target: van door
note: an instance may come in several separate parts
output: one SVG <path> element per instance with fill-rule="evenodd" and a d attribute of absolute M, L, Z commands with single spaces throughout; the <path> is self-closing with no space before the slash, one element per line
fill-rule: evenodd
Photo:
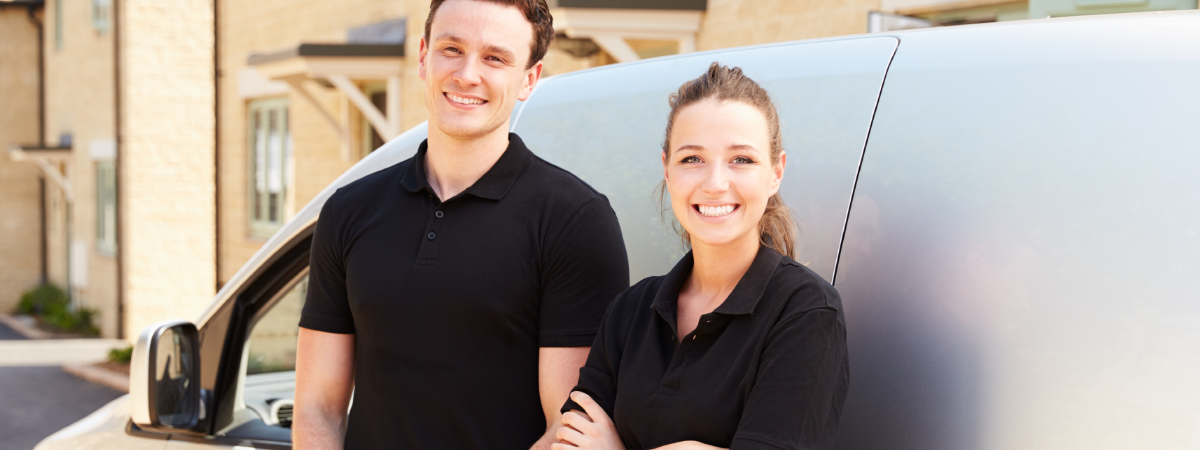
<path fill-rule="evenodd" d="M 669 206 L 663 210 L 653 196 L 662 177 L 661 152 L 669 107 L 667 98 L 684 82 L 702 75 L 712 61 L 741 68 L 769 92 L 779 112 L 788 164 L 780 192 L 800 220 L 802 231 L 798 259 L 827 279 L 831 279 L 855 177 L 884 75 L 897 44 L 895 37 L 868 37 L 819 42 L 774 45 L 655 59 L 557 76 L 543 81 L 516 117 L 513 128 L 535 154 L 575 174 L 608 197 L 620 221 L 629 256 L 632 280 L 666 273 L 685 252 L 679 238 L 664 219 L 672 219 Z"/>
<path fill-rule="evenodd" d="M 836 277 L 846 310 L 852 380 L 837 447 L 845 449 L 1050 449 L 1200 448 L 1200 176 L 1200 77 L 1200 16 L 1190 12 L 1025 22 L 905 33 L 891 67 L 865 154 Z"/>

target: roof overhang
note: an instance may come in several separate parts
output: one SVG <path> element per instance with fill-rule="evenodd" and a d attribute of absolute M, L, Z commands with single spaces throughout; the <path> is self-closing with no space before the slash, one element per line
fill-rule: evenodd
<path fill-rule="evenodd" d="M 39 159 L 50 162 L 62 162 L 69 161 L 72 156 L 72 147 L 57 146 L 53 147 L 30 145 L 15 145 L 9 148 L 9 156 L 13 161 L 20 162 L 33 162 Z"/>
<path fill-rule="evenodd" d="M 559 8 L 552 8 L 555 30 L 571 38 L 584 38 L 591 39 L 619 62 L 635 61 L 641 59 L 625 39 L 667 40 L 678 42 L 678 53 L 687 53 L 695 51 L 695 42 L 704 13 L 703 9 L 684 9 L 602 8 L 566 7 L 567 0 L 559 0 Z M 625 3 L 614 1 L 607 2 L 577 0 L 571 3 L 589 4 L 594 3 Z M 669 3 L 664 0 L 657 3 Z"/>
<path fill-rule="evenodd" d="M 619 9 L 643 9 L 666 10 L 691 10 L 702 11 L 706 10 L 707 0 L 549 0 L 549 7 L 554 8 L 560 7 L 569 8 L 596 8 Z"/>
<path fill-rule="evenodd" d="M 330 75 L 340 75 L 355 79 L 384 79 L 401 74 L 404 45 L 400 44 L 319 44 L 305 43 L 289 49 L 267 54 L 253 54 L 249 57 L 248 64 L 255 67 L 261 74 L 271 79 L 284 79 L 292 77 L 324 78 Z"/>

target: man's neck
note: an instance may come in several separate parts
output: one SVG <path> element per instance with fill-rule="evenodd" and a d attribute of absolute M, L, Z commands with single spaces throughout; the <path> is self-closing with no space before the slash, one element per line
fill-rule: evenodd
<path fill-rule="evenodd" d="M 509 144 L 507 126 L 498 127 L 496 131 L 480 137 L 471 139 L 460 139 L 437 132 L 431 124 L 424 167 L 428 183 L 442 201 L 452 198 L 468 188 L 481 178 L 503 155 Z"/>

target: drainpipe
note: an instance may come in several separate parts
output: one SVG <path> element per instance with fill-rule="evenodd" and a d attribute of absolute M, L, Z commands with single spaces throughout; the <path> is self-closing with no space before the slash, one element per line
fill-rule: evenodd
<path fill-rule="evenodd" d="M 122 155 L 123 145 L 122 126 L 123 122 L 121 78 L 121 39 L 122 33 L 120 8 L 123 0 L 112 0 L 111 6 L 112 36 L 114 47 L 114 59 L 113 63 L 114 77 L 114 98 L 115 152 L 114 177 L 116 192 L 115 219 L 116 275 L 117 339 L 125 339 L 125 329 L 124 250 L 124 230 L 122 216 L 124 201 L 122 177 Z"/>
<path fill-rule="evenodd" d="M 28 5 L 27 10 L 28 21 L 37 29 L 38 87 L 38 146 L 45 148 L 45 91 L 44 46 L 44 29 L 43 24 L 36 15 L 37 5 Z M 48 272 L 48 244 L 46 212 L 46 195 L 45 180 L 44 176 L 39 176 L 39 203 L 40 231 L 39 235 L 40 241 L 40 278 L 41 284 L 49 283 Z"/>
<path fill-rule="evenodd" d="M 213 0 L 213 35 L 214 39 L 213 58 L 214 77 L 213 75 L 214 90 L 214 212 L 215 223 L 214 230 L 214 253 L 215 287 L 218 292 L 222 287 L 221 276 L 221 200 L 221 178 L 220 161 L 221 139 L 221 89 L 220 80 L 221 76 L 220 61 L 219 5 L 222 0 Z"/>

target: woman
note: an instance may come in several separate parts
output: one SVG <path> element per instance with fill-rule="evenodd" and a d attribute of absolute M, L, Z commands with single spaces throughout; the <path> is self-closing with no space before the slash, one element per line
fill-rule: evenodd
<path fill-rule="evenodd" d="M 619 295 L 609 307 L 576 388 L 566 405 L 555 449 L 828 448 L 832 445 L 848 385 L 848 363 L 840 299 L 832 286 L 793 259 L 797 230 L 778 192 L 786 164 L 776 111 L 766 91 L 739 70 L 713 63 L 704 75 L 683 85 L 670 99 L 671 107 L 662 154 L 665 187 L 685 241 L 692 249 L 666 276 L 646 278 Z"/>

